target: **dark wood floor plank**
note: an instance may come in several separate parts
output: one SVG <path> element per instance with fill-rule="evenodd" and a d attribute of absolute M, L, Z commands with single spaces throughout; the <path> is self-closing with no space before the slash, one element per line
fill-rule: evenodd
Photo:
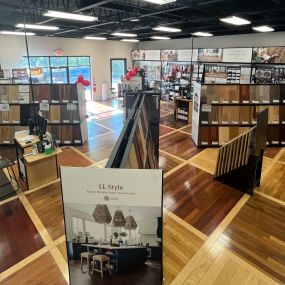
<path fill-rule="evenodd" d="M 192 140 L 191 135 L 185 134 L 187 133 L 181 133 L 179 131 L 162 138 L 160 141 L 160 149 L 178 157 L 186 160 L 189 159 L 198 153 L 203 150 L 197 148 Z"/>
<path fill-rule="evenodd" d="M 160 124 L 162 124 L 162 125 L 176 129 L 178 129 L 182 127 L 187 125 L 187 123 L 185 122 L 175 120 L 174 114 L 169 114 L 171 115 L 164 116 L 160 118 Z"/>
<path fill-rule="evenodd" d="M 285 283 L 285 206 L 274 202 L 259 195 L 255 194 L 245 205 L 226 229 L 219 240 L 233 251 L 253 264 L 271 276 L 282 284 Z"/>
<path fill-rule="evenodd" d="M 53 240 L 55 240 L 59 238 L 65 234 L 64 227 L 62 200 L 60 182 L 53 183 L 55 184 L 47 186 L 40 190 L 27 194 L 27 198 L 31 204 L 33 208 L 49 233 Z"/>
<path fill-rule="evenodd" d="M 164 170 L 164 174 L 165 174 L 169 171 L 177 166 L 183 162 L 173 157 L 166 154 L 167 153 L 160 152 L 159 155 L 159 168 Z"/>
<path fill-rule="evenodd" d="M 15 284 L 24 285 L 68 285 L 64 278 L 51 255 L 48 252 L 22 268 L 1 282 L 1 285 L 11 285 Z"/>
<path fill-rule="evenodd" d="M 185 165 L 185 166 L 174 172 L 164 180 L 164 206 L 172 212 L 207 235 L 211 234 L 213 231 L 226 216 L 243 195 L 243 193 L 230 187 L 213 180 L 213 176 L 201 170 L 189 165 Z"/>
<path fill-rule="evenodd" d="M 272 159 L 277 155 L 280 150 L 280 148 L 276 147 L 267 147 L 264 153 L 264 157 L 265 156 Z"/>
<path fill-rule="evenodd" d="M 160 136 L 162 136 L 174 131 L 174 130 L 165 126 L 161 125 L 160 126 Z"/>
<path fill-rule="evenodd" d="M 26 211 L 20 200 L 18 198 L 0 206 L 0 245 L 1 249 L 0 256 L 0 273 L 19 262 L 30 255 L 34 253 L 45 245 L 41 237 Z"/>

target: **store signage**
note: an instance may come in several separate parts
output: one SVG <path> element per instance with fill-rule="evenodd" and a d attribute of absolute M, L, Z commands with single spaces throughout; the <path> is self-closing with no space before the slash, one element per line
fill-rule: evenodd
<path fill-rule="evenodd" d="M 161 236 L 160 232 L 162 217 L 162 170 L 130 169 L 111 169 L 61 167 L 60 167 L 66 234 L 66 241 L 70 250 L 72 244 L 81 243 L 81 247 L 88 251 L 111 252 L 108 270 L 104 272 L 104 279 L 97 270 L 101 268 L 94 264 L 90 268 L 93 274 L 89 276 L 82 272 L 80 268 L 72 260 L 72 249 L 67 255 L 69 259 L 69 276 L 71 285 L 77 285 L 88 277 L 91 283 L 98 278 L 101 284 L 110 284 L 110 274 L 114 284 L 118 283 L 122 275 L 128 278 L 129 284 L 135 284 L 130 266 L 135 270 L 140 270 L 141 266 L 145 266 L 147 252 L 155 247 L 156 253 L 161 243 Z M 162 270 L 159 270 L 159 265 L 162 269 L 162 254 L 155 257 L 158 269 L 153 271 L 153 280 L 152 285 L 162 285 Z M 74 219 L 81 219 L 84 224 L 79 235 Z M 140 278 L 144 278 L 143 274 L 148 274 L 147 270 L 142 270 Z M 83 269 L 89 270 L 89 266 L 83 265 Z"/>
<path fill-rule="evenodd" d="M 253 48 L 227 48 L 223 49 L 223 62 L 224 62 L 233 63 L 231 62 L 240 63 L 251 63 L 252 49 Z"/>
<path fill-rule="evenodd" d="M 254 47 L 252 53 L 252 62 L 255 63 L 285 63 L 285 47 Z"/>
<path fill-rule="evenodd" d="M 178 51 L 176 50 L 161 50 L 161 55 L 160 57 L 161 61 L 178 61 Z"/>
<path fill-rule="evenodd" d="M 57 56 L 64 56 L 64 51 L 61 49 L 57 49 L 54 51 L 54 55 Z"/>
<path fill-rule="evenodd" d="M 159 61 L 160 59 L 160 50 L 145 50 L 145 60 L 155 60 Z"/>
<path fill-rule="evenodd" d="M 201 84 L 194 82 L 193 94 L 193 101 L 192 120 L 192 138 L 196 145 L 198 145 L 199 131 L 200 112 L 200 107 L 201 89 Z"/>
<path fill-rule="evenodd" d="M 223 58 L 223 49 L 219 48 L 215 48 L 217 49 L 199 49 L 198 54 L 198 61 L 203 62 L 222 62 Z"/>
<path fill-rule="evenodd" d="M 132 60 L 145 60 L 145 51 L 143 50 L 133 50 L 132 53 Z"/>
<path fill-rule="evenodd" d="M 28 76 L 27 68 L 22 68 L 20 69 L 12 69 L 12 72 L 13 78 L 27 78 Z"/>
<path fill-rule="evenodd" d="M 194 62 L 198 61 L 198 49 L 185 49 L 183 50 L 178 50 L 178 61 L 184 61 L 189 62 L 194 61 Z"/>

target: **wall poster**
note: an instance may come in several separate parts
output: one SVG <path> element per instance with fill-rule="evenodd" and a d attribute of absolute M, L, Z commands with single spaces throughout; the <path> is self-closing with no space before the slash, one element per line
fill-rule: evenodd
<path fill-rule="evenodd" d="M 143 50 L 133 50 L 132 53 L 132 60 L 145 60 L 145 51 Z"/>
<path fill-rule="evenodd" d="M 192 61 L 198 61 L 198 49 L 185 49 L 183 50 L 178 50 L 178 61 L 183 61 L 190 62 L 192 58 Z"/>
<path fill-rule="evenodd" d="M 178 51 L 176 50 L 161 50 L 161 61 L 178 61 Z"/>
<path fill-rule="evenodd" d="M 156 285 L 162 285 L 162 170 L 140 170 L 61 167 L 62 190 L 69 269 L 70 285 L 87 284 L 141 284 L 142 279 L 149 284 Z M 81 252 L 85 256 L 83 265 L 81 267 Z"/>
<path fill-rule="evenodd" d="M 254 49 L 253 47 L 252 58 L 252 62 L 255 63 L 285 63 L 285 47 L 255 47 Z"/>
<path fill-rule="evenodd" d="M 145 60 L 155 60 L 160 61 L 160 50 L 145 50 Z"/>
<path fill-rule="evenodd" d="M 198 61 L 203 62 L 222 62 L 223 56 L 223 49 L 221 48 L 217 48 L 215 49 L 199 49 L 198 56 Z"/>
<path fill-rule="evenodd" d="M 223 50 L 223 62 L 238 63 L 251 63 L 252 49 L 253 48 L 226 48 L 224 49 Z"/>

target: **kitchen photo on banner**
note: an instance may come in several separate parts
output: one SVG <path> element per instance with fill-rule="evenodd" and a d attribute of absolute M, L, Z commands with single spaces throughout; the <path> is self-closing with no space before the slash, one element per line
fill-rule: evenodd
<path fill-rule="evenodd" d="M 252 62 L 255 63 L 285 63 L 285 47 L 255 47 L 254 49 L 253 47 Z"/>
<path fill-rule="evenodd" d="M 162 170 L 140 170 L 61 167 L 62 191 L 65 225 L 70 285 L 113 284 L 144 284 L 161 285 L 163 280 L 162 273 Z"/>

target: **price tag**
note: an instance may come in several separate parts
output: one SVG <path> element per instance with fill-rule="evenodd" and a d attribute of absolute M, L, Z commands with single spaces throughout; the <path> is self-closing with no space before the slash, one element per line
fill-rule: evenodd
<path fill-rule="evenodd" d="M 227 121 L 222 121 L 222 124 L 229 124 L 229 122 Z"/>
<path fill-rule="evenodd" d="M 248 104 L 250 102 L 247 100 L 243 100 L 242 103 L 244 104 Z"/>
<path fill-rule="evenodd" d="M 210 122 L 206 121 L 203 121 L 200 123 L 204 124 L 208 124 Z"/>
<path fill-rule="evenodd" d="M 260 102 L 256 100 L 252 100 L 252 103 L 255 104 L 259 104 Z"/>
<path fill-rule="evenodd" d="M 19 92 L 22 93 L 29 93 L 30 89 L 29 85 L 19 85 Z"/>
<path fill-rule="evenodd" d="M 212 121 L 211 123 L 214 125 L 220 123 L 217 121 Z"/>
<path fill-rule="evenodd" d="M 70 123 L 70 120 L 63 120 L 63 123 Z"/>
<path fill-rule="evenodd" d="M 234 104 L 238 104 L 240 102 L 237 100 L 232 100 L 233 105 Z"/>
<path fill-rule="evenodd" d="M 229 101 L 227 100 L 222 100 L 222 103 L 225 104 L 229 104 Z"/>
<path fill-rule="evenodd" d="M 269 104 L 271 102 L 268 100 L 263 100 L 264 105 L 265 104 Z"/>
<path fill-rule="evenodd" d="M 44 102 L 40 103 L 40 110 L 43 111 L 49 111 L 49 103 L 42 103 Z"/>
<path fill-rule="evenodd" d="M 215 100 L 212 100 L 212 104 L 219 104 L 219 101 Z"/>
<path fill-rule="evenodd" d="M 75 143 L 81 144 L 83 142 L 80 140 L 74 140 Z"/>
<path fill-rule="evenodd" d="M 59 103 L 59 100 L 51 100 L 51 103 Z"/>
<path fill-rule="evenodd" d="M 202 104 L 202 112 L 211 112 L 212 110 L 212 109 L 211 105 L 207 104 Z"/>
<path fill-rule="evenodd" d="M 219 145 L 219 142 L 213 141 L 212 140 L 212 145 Z"/>
<path fill-rule="evenodd" d="M 19 93 L 19 103 L 22 104 L 28 104 L 29 102 L 29 93 Z"/>
<path fill-rule="evenodd" d="M 242 121 L 242 124 L 245 125 L 249 124 L 248 121 Z"/>
<path fill-rule="evenodd" d="M 5 111 L 9 111 L 10 110 L 9 105 L 10 104 L 5 103 L 4 104 L 0 104 L 0 111 L 4 112 Z"/>
<path fill-rule="evenodd" d="M 201 145 L 208 145 L 208 142 L 203 142 L 202 140 Z"/>
<path fill-rule="evenodd" d="M 77 105 L 73 103 L 68 103 L 67 106 L 67 110 L 71 111 L 75 111 L 77 107 Z"/>
<path fill-rule="evenodd" d="M 273 99 L 273 103 L 279 103 L 280 101 L 276 99 Z"/>

